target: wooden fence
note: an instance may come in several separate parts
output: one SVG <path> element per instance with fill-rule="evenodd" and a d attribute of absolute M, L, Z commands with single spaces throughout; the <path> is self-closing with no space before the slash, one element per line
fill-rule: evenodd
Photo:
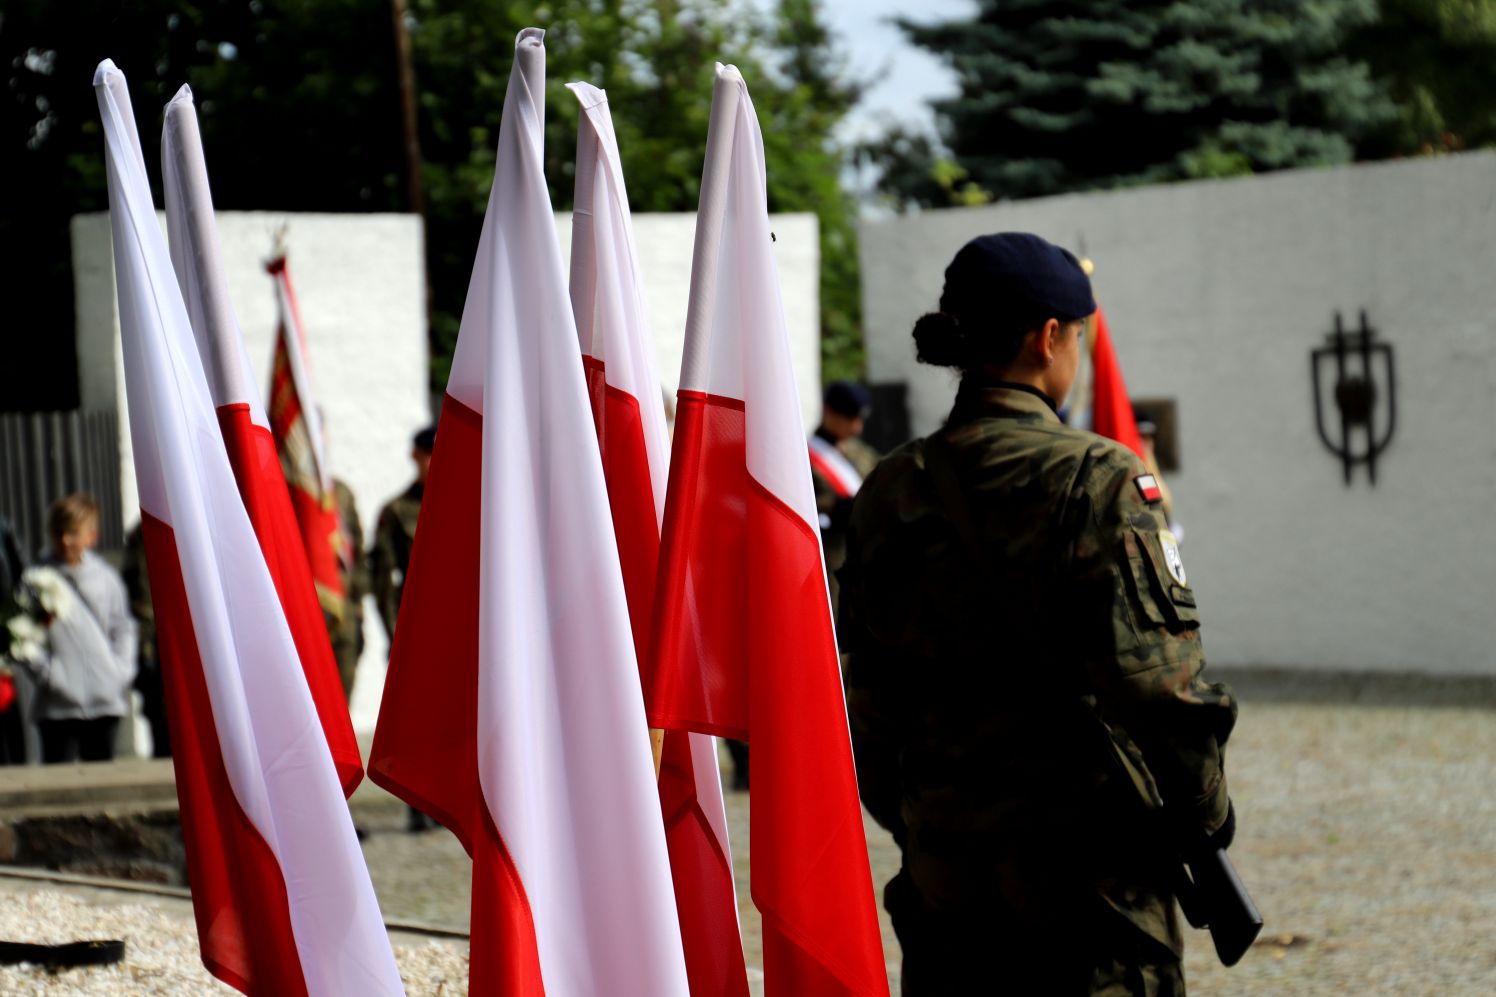
<path fill-rule="evenodd" d="M 100 549 L 114 552 L 123 548 L 123 537 L 118 420 L 114 413 L 74 411 L 39 413 L 0 413 L 0 514 L 8 519 L 32 558 L 47 546 L 46 511 L 55 498 L 78 491 L 90 493 L 100 504 Z"/>

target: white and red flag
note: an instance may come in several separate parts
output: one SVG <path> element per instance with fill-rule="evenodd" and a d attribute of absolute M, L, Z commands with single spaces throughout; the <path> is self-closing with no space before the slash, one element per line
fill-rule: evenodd
<path fill-rule="evenodd" d="M 568 84 L 581 103 L 571 250 L 570 290 L 604 470 L 636 650 L 641 659 L 648 652 L 670 446 L 660 382 L 655 367 L 642 282 L 619 153 L 605 92 L 588 83 Z M 748 991 L 715 738 L 708 734 L 669 731 L 664 738 L 659 789 L 689 980 L 693 997 L 747 997 Z"/>
<path fill-rule="evenodd" d="M 686 997 L 688 987 L 636 659 L 606 488 L 543 166 L 544 32 L 528 28 L 519 34 L 502 119 L 494 182 L 476 257 L 408 573 L 370 764 L 371 778 L 452 828 L 473 856 L 470 993 L 560 997 Z"/>
<path fill-rule="evenodd" d="M 351 563 L 352 551 L 341 550 L 344 540 L 338 516 L 320 411 L 316 401 L 306 337 L 284 253 L 279 253 L 265 265 L 274 282 L 278 319 L 272 366 L 268 417 L 315 588 L 315 593 L 323 609 L 340 621 L 349 610 L 339 563 Z"/>
<path fill-rule="evenodd" d="M 174 762 L 193 899 L 204 963 L 214 975 L 250 995 L 402 995 L 402 985 L 330 754 L 274 584 L 236 482 L 187 312 L 155 214 L 124 76 L 106 59 L 94 78 L 104 129 L 114 258 L 131 435 L 174 747 Z"/>
<path fill-rule="evenodd" d="M 763 918 L 765 992 L 770 996 L 886 995 L 888 990 L 841 683 L 808 458 L 769 226 L 762 135 L 746 86 L 736 68 L 718 66 L 698 214 L 685 346 L 662 538 L 653 645 L 646 688 L 652 726 L 714 733 L 750 741 L 754 761 L 750 817 L 752 897 Z"/>
<path fill-rule="evenodd" d="M 362 762 L 292 502 L 258 388 L 253 377 L 223 271 L 208 178 L 191 91 L 184 85 L 166 108 L 162 142 L 163 182 L 172 263 L 186 304 L 228 456 L 242 498 L 275 585 L 346 796 L 351 794 L 363 777 Z"/>

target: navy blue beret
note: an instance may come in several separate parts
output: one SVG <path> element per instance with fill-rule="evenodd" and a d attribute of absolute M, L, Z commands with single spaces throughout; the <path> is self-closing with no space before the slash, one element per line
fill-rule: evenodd
<path fill-rule="evenodd" d="M 412 439 L 413 449 L 429 453 L 433 453 L 437 427 L 432 425 L 417 432 Z"/>
<path fill-rule="evenodd" d="M 1066 322 L 1086 317 L 1097 310 L 1089 279 L 1074 255 L 1034 234 L 1009 232 L 985 235 L 970 241 L 958 252 L 946 270 L 940 310 L 974 324 L 998 314 L 1038 320 L 1053 318 Z"/>
<path fill-rule="evenodd" d="M 866 418 L 871 408 L 871 395 L 864 386 L 851 381 L 839 380 L 831 383 L 826 387 L 823 398 L 824 407 L 832 412 L 845 416 Z"/>

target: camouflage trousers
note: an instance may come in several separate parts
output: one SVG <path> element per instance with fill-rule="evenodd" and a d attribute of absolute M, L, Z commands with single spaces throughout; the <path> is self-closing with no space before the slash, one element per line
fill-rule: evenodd
<path fill-rule="evenodd" d="M 903 911 L 889 904 L 903 952 L 901 997 L 1185 997 L 1184 970 L 1176 953 L 1105 910 L 1084 904 L 1074 921 L 1061 930 L 1038 933 L 999 915 L 960 917 Z M 898 878 L 889 885 L 888 900 L 898 893 Z"/>

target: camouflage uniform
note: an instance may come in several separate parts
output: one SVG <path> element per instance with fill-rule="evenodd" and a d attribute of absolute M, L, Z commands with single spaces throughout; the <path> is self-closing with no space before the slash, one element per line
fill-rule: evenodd
<path fill-rule="evenodd" d="M 142 711 L 151 729 L 154 758 L 162 758 L 171 756 L 170 732 L 165 703 L 165 694 L 156 639 L 156 630 L 142 526 L 137 524 L 126 536 L 121 575 L 128 593 L 131 613 L 137 621 L 138 647 L 138 664 L 134 685 L 142 696 Z"/>
<path fill-rule="evenodd" d="M 407 572 L 424 489 L 423 485 L 418 481 L 412 483 L 405 492 L 388 502 L 380 511 L 373 546 L 369 553 L 369 581 L 386 634 L 392 639 L 398 615 L 404 580 Z"/>
<path fill-rule="evenodd" d="M 350 696 L 356 675 L 356 669 L 364 647 L 364 597 L 370 590 L 368 561 L 363 545 L 362 526 L 351 489 L 341 479 L 334 479 L 333 488 L 339 526 L 337 557 L 344 598 L 338 612 L 330 612 L 324 606 L 324 614 L 345 697 Z"/>
<path fill-rule="evenodd" d="M 1229 809 L 1221 754 L 1237 711 L 1227 688 L 1204 683 L 1197 605 L 1157 509 L 1134 482 L 1144 469 L 1130 450 L 1061 423 L 1043 396 L 1011 385 L 965 383 L 944 430 L 891 453 L 863 485 L 852 512 L 842 584 L 842 631 L 849 713 L 863 802 L 903 849 L 903 866 L 884 894 L 905 953 L 904 994 L 1183 995 L 1182 938 L 1170 889 L 1180 848 L 1220 829 Z"/>

